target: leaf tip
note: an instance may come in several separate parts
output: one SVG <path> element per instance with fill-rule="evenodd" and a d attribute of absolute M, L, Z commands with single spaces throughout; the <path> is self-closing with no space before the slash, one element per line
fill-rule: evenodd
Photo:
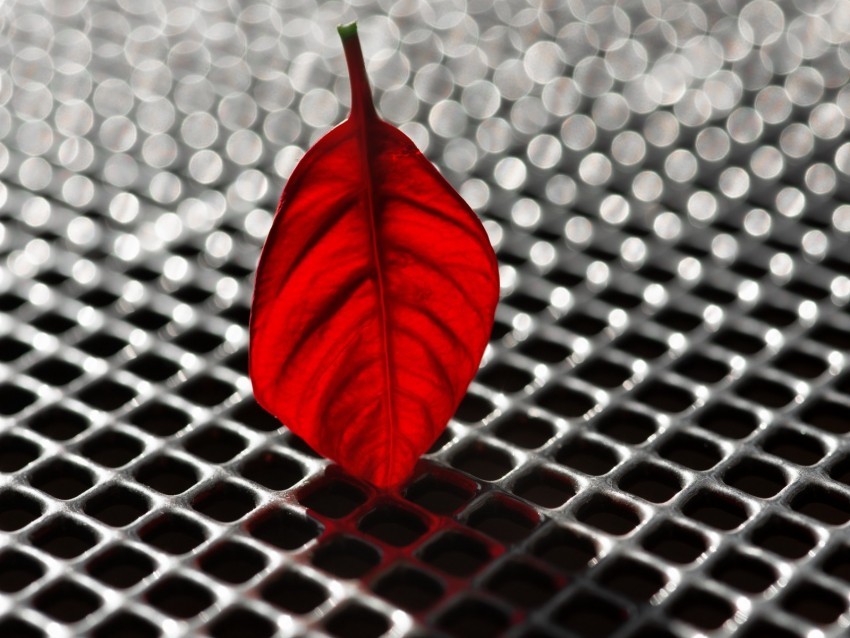
<path fill-rule="evenodd" d="M 348 24 L 344 24 L 338 25 L 337 30 L 340 36 L 343 41 L 357 36 L 357 26 L 356 21 Z"/>

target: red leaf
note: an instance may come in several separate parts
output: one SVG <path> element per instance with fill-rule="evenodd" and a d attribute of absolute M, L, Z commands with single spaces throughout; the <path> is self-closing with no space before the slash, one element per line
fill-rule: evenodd
<path fill-rule="evenodd" d="M 259 262 L 251 315 L 250 372 L 257 401 L 321 454 L 337 462 L 350 473 L 381 487 L 396 486 L 409 476 L 417 460 L 439 436 L 454 413 L 476 371 L 490 334 L 499 291 L 497 263 L 484 229 L 475 214 L 402 132 L 378 118 L 374 108 L 355 26 L 339 27 L 351 80 L 352 107 L 348 119 L 329 132 L 307 152 L 287 182 Z"/>

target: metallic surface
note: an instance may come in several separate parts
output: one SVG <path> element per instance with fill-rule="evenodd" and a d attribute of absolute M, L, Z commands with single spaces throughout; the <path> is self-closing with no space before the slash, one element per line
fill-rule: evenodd
<path fill-rule="evenodd" d="M 264 635 L 649 636 L 840 636 L 850 627 L 850 373 L 850 254 L 850 141 L 850 1 L 818 1 L 553 3 L 488 0 L 313 2 L 18 0 L 0 6 L 0 636 Z M 251 274 L 281 186 L 304 150 L 346 112 L 347 80 L 334 25 L 357 17 L 380 112 L 411 136 L 482 216 L 500 259 L 503 297 L 483 368 L 450 428 L 400 495 L 381 495 L 336 473 L 255 406 L 245 369 Z"/>

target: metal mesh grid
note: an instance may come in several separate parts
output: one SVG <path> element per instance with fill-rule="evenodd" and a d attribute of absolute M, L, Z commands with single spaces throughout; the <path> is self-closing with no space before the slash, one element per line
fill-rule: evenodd
<path fill-rule="evenodd" d="M 279 190 L 298 158 L 344 112 L 348 89 L 333 25 L 355 17 L 342 3 L 286 2 L 286 6 L 207 0 L 191 3 L 22 0 L 0 4 L 0 610 L 1 636 L 312 635 L 595 636 L 765 636 L 844 635 L 850 622 L 850 382 L 845 353 L 850 345 L 850 260 L 847 256 L 850 92 L 850 2 L 681 2 L 551 3 L 490 1 L 354 2 L 380 109 L 409 134 L 482 216 L 500 259 L 503 299 L 483 368 L 450 427 L 399 495 L 378 494 L 327 465 L 254 404 L 245 370 L 251 275 Z"/>

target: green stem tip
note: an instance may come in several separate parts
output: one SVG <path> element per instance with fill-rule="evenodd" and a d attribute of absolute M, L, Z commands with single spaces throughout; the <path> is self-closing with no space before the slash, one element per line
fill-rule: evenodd
<path fill-rule="evenodd" d="M 337 29 L 340 36 L 343 41 L 357 36 L 357 27 L 356 22 L 352 22 L 348 24 L 338 25 Z"/>

